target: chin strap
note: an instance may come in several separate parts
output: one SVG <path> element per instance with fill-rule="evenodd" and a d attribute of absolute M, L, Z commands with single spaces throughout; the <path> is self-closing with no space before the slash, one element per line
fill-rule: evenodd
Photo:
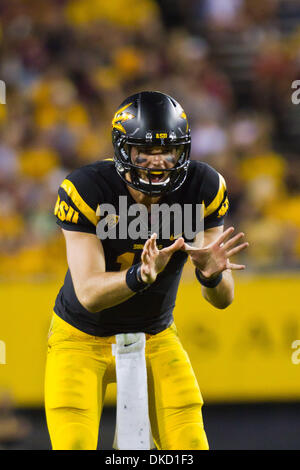
<path fill-rule="evenodd" d="M 119 450 L 148 450 L 155 447 L 152 438 L 148 410 L 148 399 L 147 376 L 145 353 L 145 346 L 146 342 L 144 333 L 131 333 L 129 334 L 120 334 L 116 335 L 116 344 L 112 344 L 112 352 L 115 357 L 116 363 L 117 393 L 117 412 L 115 436 L 113 447 Z"/>

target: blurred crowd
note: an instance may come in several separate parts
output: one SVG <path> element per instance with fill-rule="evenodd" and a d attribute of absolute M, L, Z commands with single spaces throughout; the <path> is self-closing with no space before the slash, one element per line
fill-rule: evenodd
<path fill-rule="evenodd" d="M 300 265 L 300 120 L 299 108 L 291 102 L 292 82 L 300 77 L 300 2 L 295 0 L 225 0 L 130 0 L 126 2 L 103 0 L 3 0 L 0 5 L 0 47 L 1 59 L 0 78 L 6 83 L 6 104 L 0 104 L 0 277 L 56 275 L 65 272 L 64 242 L 53 215 L 58 186 L 71 170 L 87 163 L 114 156 L 111 141 L 111 119 L 118 106 L 126 96 L 141 90 L 158 90 L 174 96 L 183 106 L 188 116 L 192 130 L 192 159 L 206 161 L 222 173 L 227 182 L 231 207 L 227 222 L 246 232 L 251 245 L 244 259 L 250 268 L 292 268 Z"/>

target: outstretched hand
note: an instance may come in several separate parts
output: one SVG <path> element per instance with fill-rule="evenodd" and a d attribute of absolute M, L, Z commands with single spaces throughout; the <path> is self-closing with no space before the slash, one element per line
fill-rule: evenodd
<path fill-rule="evenodd" d="M 204 248 L 196 248 L 184 243 L 182 250 L 189 254 L 195 266 L 205 278 L 214 278 L 227 269 L 236 270 L 241 270 L 245 269 L 245 265 L 235 264 L 230 262 L 229 258 L 243 251 L 250 245 L 246 242 L 239 244 L 240 240 L 244 237 L 244 233 L 240 233 L 231 238 L 231 236 L 234 231 L 234 227 L 230 227 L 225 231 L 215 240 Z"/>
<path fill-rule="evenodd" d="M 164 270 L 170 259 L 173 254 L 183 248 L 184 243 L 184 239 L 182 237 L 178 239 L 171 245 L 163 249 L 159 250 L 156 243 L 157 235 L 155 232 L 145 243 L 141 257 L 142 264 L 141 265 L 141 276 L 144 282 L 152 284 L 156 279 L 157 275 Z"/>

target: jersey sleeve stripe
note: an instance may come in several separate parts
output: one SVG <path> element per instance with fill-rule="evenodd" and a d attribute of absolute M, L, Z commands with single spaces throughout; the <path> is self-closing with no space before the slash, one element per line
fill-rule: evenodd
<path fill-rule="evenodd" d="M 219 188 L 217 193 L 215 197 L 211 203 L 204 209 L 204 217 L 208 217 L 211 214 L 216 210 L 217 210 L 223 201 L 225 195 L 226 189 L 226 184 L 224 179 L 222 175 L 220 173 L 219 175 Z"/>
<path fill-rule="evenodd" d="M 99 219 L 96 215 L 96 213 L 83 199 L 78 192 L 76 188 L 72 182 L 66 179 L 62 182 L 61 187 L 68 195 L 72 201 L 75 205 L 80 211 L 93 225 L 97 226 L 98 221 Z"/>

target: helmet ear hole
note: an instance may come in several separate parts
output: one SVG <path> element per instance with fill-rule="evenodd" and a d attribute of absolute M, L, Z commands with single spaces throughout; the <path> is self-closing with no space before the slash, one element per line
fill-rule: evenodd
<path fill-rule="evenodd" d="M 124 144 L 124 149 L 126 153 L 130 159 L 131 161 L 131 154 L 132 146 L 127 143 Z"/>

